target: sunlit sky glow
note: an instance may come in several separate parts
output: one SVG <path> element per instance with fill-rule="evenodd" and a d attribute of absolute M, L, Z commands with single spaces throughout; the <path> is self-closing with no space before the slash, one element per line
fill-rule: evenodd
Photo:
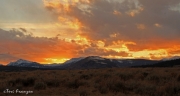
<path fill-rule="evenodd" d="M 155 59 L 160 59 L 175 56 L 180 56 L 180 17 L 180 0 L 0 0 L 0 64 L 6 64 L 21 58 L 28 60 L 46 64 L 53 63 L 61 63 L 71 58 L 79 57 L 92 56 L 90 55 L 100 56 L 108 58 L 132 58 Z"/>

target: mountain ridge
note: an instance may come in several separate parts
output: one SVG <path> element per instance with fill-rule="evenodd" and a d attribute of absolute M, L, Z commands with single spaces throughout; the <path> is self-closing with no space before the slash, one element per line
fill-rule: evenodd
<path fill-rule="evenodd" d="M 19 60 L 12 62 L 11 61 L 8 65 L 7 63 L 7 66 L 11 66 L 22 67 L 32 67 L 39 68 L 43 66 L 42 64 L 35 62 L 22 59 L 19 59 Z"/>
<path fill-rule="evenodd" d="M 156 60 L 140 59 L 113 59 L 105 58 L 98 56 L 89 56 L 85 57 L 73 58 L 61 64 L 51 64 L 45 65 L 47 64 L 41 64 L 36 62 L 20 59 L 16 61 L 12 62 L 10 62 L 7 66 L 25 67 L 44 68 L 51 69 L 88 69 L 105 68 L 111 68 L 115 67 L 117 68 L 130 67 L 143 66 L 147 66 L 162 62 L 164 61 L 160 60 Z M 169 59 L 165 61 L 163 62 L 169 61 Z"/>
<path fill-rule="evenodd" d="M 164 58 L 160 61 L 167 61 L 171 60 L 180 59 L 180 56 L 174 56 L 172 57 L 168 58 Z"/>

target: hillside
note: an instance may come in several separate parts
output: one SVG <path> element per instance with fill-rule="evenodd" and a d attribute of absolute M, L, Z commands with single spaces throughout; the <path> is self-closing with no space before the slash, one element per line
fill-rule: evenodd
<path fill-rule="evenodd" d="M 166 61 L 162 61 L 151 65 L 147 65 L 137 66 L 133 66 L 136 67 L 179 67 L 180 65 L 180 59 L 174 59 L 172 60 Z"/>
<path fill-rule="evenodd" d="M 23 71 L 27 71 L 40 70 L 46 70 L 42 68 L 37 68 L 27 67 L 23 67 L 9 66 L 0 66 L 0 73 L 1 71 L 4 72 L 14 72 Z"/>

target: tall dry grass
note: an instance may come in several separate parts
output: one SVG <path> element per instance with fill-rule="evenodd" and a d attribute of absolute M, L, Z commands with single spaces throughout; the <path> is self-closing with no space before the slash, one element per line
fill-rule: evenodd
<path fill-rule="evenodd" d="M 20 95 L 24 96 L 26 94 L 3 94 L 3 90 L 7 89 L 7 88 L 12 90 L 16 89 L 25 90 L 31 90 L 35 92 L 32 94 L 28 94 L 28 96 L 40 96 L 38 95 L 47 96 L 180 96 L 180 68 L 175 68 L 124 68 L 102 69 L 79 70 L 40 70 L 36 71 L 14 72 L 0 72 L 0 96 L 5 96 L 7 95 L 11 96 L 15 95 L 19 96 Z"/>

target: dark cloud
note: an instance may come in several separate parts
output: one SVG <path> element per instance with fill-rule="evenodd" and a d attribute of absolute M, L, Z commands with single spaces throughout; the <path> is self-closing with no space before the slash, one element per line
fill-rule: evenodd
<path fill-rule="evenodd" d="M 19 28 L 21 31 L 26 32 L 28 31 L 24 28 Z"/>
<path fill-rule="evenodd" d="M 125 52 L 121 51 L 123 52 L 117 52 L 113 50 L 110 50 L 98 48 L 93 47 L 89 47 L 84 49 L 79 51 L 79 56 L 117 56 L 126 57 L 130 56 L 130 53 Z"/>
<path fill-rule="evenodd" d="M 82 3 L 77 3 L 76 5 L 72 4 L 73 5 L 69 4 L 69 7 L 70 11 L 59 11 L 61 7 L 55 7 L 53 12 L 57 12 L 56 9 L 58 10 L 59 14 L 59 16 L 65 15 L 74 18 L 78 19 L 81 24 L 84 25 L 80 28 L 81 30 L 81 35 L 88 37 L 94 40 L 101 40 L 110 38 L 110 35 L 115 32 L 119 34 L 117 38 L 119 39 L 117 40 L 131 40 L 137 42 L 137 43 L 142 41 L 142 40 L 146 41 L 147 40 L 148 41 L 152 39 L 161 38 L 167 40 L 177 39 L 178 40 L 180 33 L 180 27 L 178 26 L 180 23 L 180 12 L 171 10 L 169 9 L 173 6 L 174 6 L 180 2 L 179 0 L 168 1 L 166 0 L 151 1 L 141 0 L 125 0 L 121 2 L 115 0 L 111 1 L 105 0 L 96 0 L 89 3 L 85 4 L 87 8 L 84 8 L 80 7 Z M 115 11 L 120 13 L 119 15 L 113 14 Z M 161 28 L 156 26 L 155 25 L 155 24 L 159 24 L 159 26 L 163 26 Z M 145 30 L 141 30 L 143 25 Z M 58 4 L 62 5 L 64 4 L 60 3 Z"/>
<path fill-rule="evenodd" d="M 6 63 L 12 61 L 14 61 L 20 58 L 10 55 L 12 54 L 6 53 L 4 54 L 0 54 L 0 59 L 1 63 Z"/>

